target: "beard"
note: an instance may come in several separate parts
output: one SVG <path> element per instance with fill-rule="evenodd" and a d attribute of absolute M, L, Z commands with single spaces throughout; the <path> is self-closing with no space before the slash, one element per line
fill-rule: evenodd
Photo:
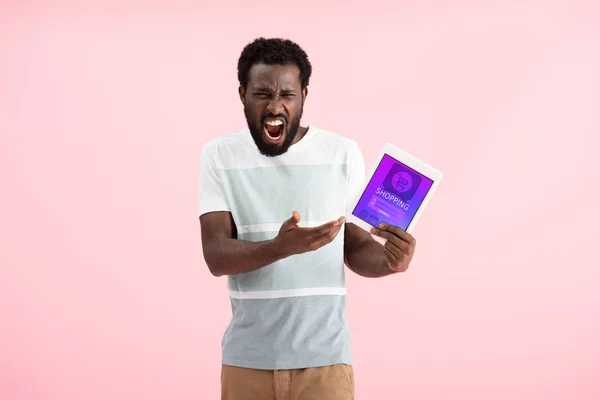
<path fill-rule="evenodd" d="M 279 116 L 269 113 L 262 115 L 260 121 L 255 121 L 249 114 L 247 107 L 244 107 L 244 112 L 251 135 L 260 153 L 265 156 L 270 157 L 278 156 L 286 153 L 293 143 L 297 135 L 303 110 L 303 106 L 297 116 L 291 122 L 284 116 Z M 263 140 L 265 121 L 267 117 L 279 117 L 283 119 L 285 124 L 284 141 L 280 144 L 267 143 Z"/>

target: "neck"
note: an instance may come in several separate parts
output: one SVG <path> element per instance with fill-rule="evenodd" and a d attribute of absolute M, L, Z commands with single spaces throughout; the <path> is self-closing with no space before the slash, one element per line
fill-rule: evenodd
<path fill-rule="evenodd" d="M 293 144 L 295 144 L 299 142 L 306 134 L 308 130 L 308 127 L 299 126 L 298 128 L 298 132 L 295 138 L 294 139 Z"/>

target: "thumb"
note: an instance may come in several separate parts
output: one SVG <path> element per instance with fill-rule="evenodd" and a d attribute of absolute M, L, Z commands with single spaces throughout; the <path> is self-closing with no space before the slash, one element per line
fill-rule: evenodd
<path fill-rule="evenodd" d="M 283 223 L 282 227 L 284 230 L 288 230 L 292 228 L 297 225 L 300 220 L 300 216 L 298 212 L 294 210 L 291 218 L 287 220 Z"/>
<path fill-rule="evenodd" d="M 298 212 L 294 210 L 292 214 L 292 216 L 291 220 L 296 224 L 300 222 L 300 216 Z"/>

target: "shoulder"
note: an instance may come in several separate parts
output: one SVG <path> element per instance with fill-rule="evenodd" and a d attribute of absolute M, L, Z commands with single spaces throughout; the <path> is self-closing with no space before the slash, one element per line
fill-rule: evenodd
<path fill-rule="evenodd" d="M 320 128 L 314 128 L 317 132 L 318 139 L 315 144 L 317 148 L 324 152 L 333 160 L 343 160 L 344 163 L 352 164 L 358 162 L 362 162 L 363 156 L 360 146 L 356 140 L 329 130 Z"/>
<path fill-rule="evenodd" d="M 229 149 L 233 149 L 242 147 L 247 146 L 247 137 L 249 134 L 247 129 L 242 130 L 228 134 L 210 139 L 205 142 L 202 149 L 204 153 L 211 152 L 209 153 L 217 155 L 218 152 Z"/>
<path fill-rule="evenodd" d="M 205 142 L 201 150 L 201 158 L 205 159 L 221 167 L 229 160 L 239 160 L 254 156 L 255 150 L 249 131 L 246 129 L 210 139 Z"/>
<path fill-rule="evenodd" d="M 317 144 L 322 149 L 336 152 L 337 153 L 342 152 L 352 155 L 361 154 L 360 146 L 357 141 L 333 131 L 317 127 L 311 127 L 319 134 L 315 135 L 318 137 Z"/>

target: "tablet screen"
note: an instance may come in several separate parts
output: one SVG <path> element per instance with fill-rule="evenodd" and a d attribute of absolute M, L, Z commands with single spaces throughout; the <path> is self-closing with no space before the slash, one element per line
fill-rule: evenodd
<path fill-rule="evenodd" d="M 432 180 L 388 155 L 384 154 L 371 179 L 353 211 L 353 215 L 373 226 L 383 223 L 394 225 L 406 230 L 433 184 Z"/>

